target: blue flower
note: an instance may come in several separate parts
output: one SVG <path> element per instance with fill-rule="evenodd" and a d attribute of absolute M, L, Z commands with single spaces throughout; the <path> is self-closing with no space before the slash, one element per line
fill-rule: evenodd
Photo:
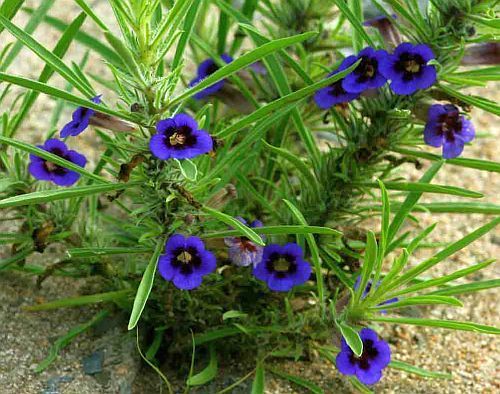
<path fill-rule="evenodd" d="M 213 59 L 205 59 L 198 67 L 197 72 L 197 76 L 191 81 L 189 85 L 190 87 L 194 86 L 207 77 L 212 74 L 220 68 Z M 226 80 L 224 79 L 219 81 L 197 93 L 194 96 L 195 99 L 199 100 L 208 96 L 216 93 L 222 89 L 224 85 Z M 232 57 L 226 54 L 222 54 L 220 57 L 225 63 L 229 63 L 233 61 Z"/>
<path fill-rule="evenodd" d="M 438 147 L 442 146 L 443 158 L 448 159 L 457 157 L 462 153 L 465 143 L 472 141 L 475 137 L 475 130 L 472 122 L 460 114 L 459 110 L 456 106 L 449 104 L 445 105 L 435 104 L 430 107 L 428 113 L 428 119 L 424 131 L 424 140 L 426 144 L 434 147 Z"/>
<path fill-rule="evenodd" d="M 371 289 L 373 281 L 370 279 L 367 284 L 361 296 L 361 299 L 364 299 L 369 293 Z M 379 304 L 379 306 L 388 304 L 396 302 L 399 300 L 396 296 Z M 354 289 L 356 290 L 359 288 L 361 281 L 361 276 L 358 276 L 358 277 L 354 285 Z M 376 287 L 377 289 L 380 285 L 382 281 L 378 281 Z M 380 313 L 385 314 L 386 314 L 386 310 L 380 310 Z"/>
<path fill-rule="evenodd" d="M 95 113 L 95 110 L 83 107 L 79 107 L 72 113 L 72 120 L 63 127 L 60 133 L 60 138 L 65 138 L 69 136 L 76 136 L 83 132 L 89 125 L 90 119 Z M 101 103 L 101 95 L 91 98 L 91 101 L 97 104 Z"/>
<path fill-rule="evenodd" d="M 317 91 L 314 96 L 314 100 L 318 107 L 322 109 L 328 109 L 335 105 L 348 102 L 358 98 L 360 93 L 350 93 L 345 90 L 342 85 L 342 80 L 339 80 L 328 86 Z M 338 69 L 327 75 L 330 77 L 348 68 L 357 61 L 357 56 L 349 56 L 343 60 Z"/>
<path fill-rule="evenodd" d="M 304 283 L 309 279 L 311 272 L 311 267 L 309 263 L 303 259 L 303 252 L 300 246 L 294 243 L 289 243 L 283 246 L 276 244 L 272 244 L 268 245 L 264 248 L 262 260 L 253 270 L 254 276 L 258 279 L 266 282 L 269 288 L 274 291 L 287 291 L 296 286 Z"/>
<path fill-rule="evenodd" d="M 30 162 L 28 169 L 32 176 L 38 180 L 51 181 L 57 185 L 62 186 L 70 186 L 77 182 L 81 175 L 78 173 L 46 160 L 34 154 L 30 154 Z M 81 167 L 85 167 L 87 160 L 83 155 L 73 150 L 69 150 L 64 142 L 56 139 L 49 139 L 42 145 L 38 145 L 39 148 L 56 155 L 73 163 Z"/>
<path fill-rule="evenodd" d="M 368 89 L 374 89 L 383 86 L 386 82 L 386 78 L 379 72 L 379 65 L 385 58 L 389 56 L 385 50 L 376 50 L 370 47 L 367 47 L 360 51 L 355 60 L 361 59 L 361 61 L 354 71 L 347 75 L 342 82 L 342 87 L 346 92 L 353 93 L 360 93 Z"/>
<path fill-rule="evenodd" d="M 227 237 L 223 239 L 225 243 L 229 248 L 229 257 L 235 265 L 245 267 L 251 265 L 255 266 L 261 262 L 263 254 L 263 247 L 255 243 L 244 236 L 240 236 L 238 237 Z M 262 227 L 262 222 L 255 220 L 249 226 L 253 228 Z M 247 225 L 247 221 L 240 217 L 236 218 L 244 224 Z"/>
<path fill-rule="evenodd" d="M 149 144 L 150 149 L 154 156 L 162 160 L 166 160 L 172 158 L 182 159 L 191 158 L 210 152 L 213 147 L 213 142 L 211 136 L 204 130 L 199 130 L 197 122 L 189 115 L 182 113 L 176 115 L 172 118 L 165 119 L 158 122 L 156 126 L 157 134 L 153 135 Z"/>
<path fill-rule="evenodd" d="M 379 66 L 379 70 L 386 79 L 391 80 L 390 88 L 397 94 L 402 95 L 407 95 L 412 94 L 420 89 L 426 89 L 433 85 L 436 81 L 437 77 L 436 68 L 432 65 L 426 65 L 430 60 L 435 59 L 434 54 L 430 47 L 424 44 L 414 45 L 410 43 L 401 43 L 395 50 L 393 54 L 386 57 L 382 60 Z"/>
<path fill-rule="evenodd" d="M 165 280 L 170 281 L 178 288 L 182 290 L 191 290 L 200 286 L 202 282 L 202 277 L 216 270 L 216 259 L 213 253 L 205 249 L 205 245 L 200 238 L 193 236 L 186 237 L 180 234 L 174 234 L 167 240 L 165 254 L 161 255 L 159 259 L 158 266 L 159 273 Z"/>
<path fill-rule="evenodd" d="M 341 350 L 336 357 L 336 366 L 340 373 L 347 375 L 355 375 L 362 383 L 370 385 L 378 382 L 382 376 L 382 370 L 387 367 L 391 360 L 391 351 L 389 345 L 383 340 L 378 338 L 377 334 L 372 330 L 368 328 L 363 328 L 359 334 L 363 344 L 363 351 L 360 357 L 357 357 L 349 347 L 344 338 L 342 338 Z"/>

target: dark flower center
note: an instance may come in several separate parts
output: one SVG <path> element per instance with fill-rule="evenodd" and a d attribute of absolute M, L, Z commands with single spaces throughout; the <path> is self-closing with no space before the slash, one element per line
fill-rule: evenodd
<path fill-rule="evenodd" d="M 423 66 L 425 66 L 426 63 L 421 55 L 417 54 L 407 53 L 407 52 L 400 55 L 399 60 L 396 62 L 395 67 L 398 72 L 403 73 L 403 79 L 408 81 L 421 74 Z"/>
<path fill-rule="evenodd" d="M 358 364 L 362 370 L 368 370 L 370 366 L 371 361 L 375 359 L 379 354 L 378 350 L 374 346 L 374 342 L 370 339 L 366 339 L 368 340 L 363 340 L 363 352 L 360 357 L 356 357 L 353 352 L 350 356 L 350 362 L 353 364 Z"/>
<path fill-rule="evenodd" d="M 455 133 L 460 131 L 463 126 L 461 117 L 458 108 L 453 105 L 445 105 L 446 113 L 441 115 L 438 120 L 438 126 L 440 129 L 441 134 L 443 134 L 448 141 L 455 141 Z"/>
<path fill-rule="evenodd" d="M 295 259 L 295 257 L 287 254 L 272 253 L 266 263 L 266 267 L 268 271 L 276 273 L 278 278 L 283 278 L 287 276 L 287 274 L 291 274 L 295 273 L 297 269 L 297 265 Z"/>
<path fill-rule="evenodd" d="M 45 161 L 44 164 L 45 168 L 48 172 L 53 173 L 59 175 L 64 175 L 67 171 L 67 169 L 61 166 L 49 161 Z M 54 154 L 62 158 L 65 158 L 62 151 L 59 149 L 55 148 L 50 151 L 50 153 Z"/>
<path fill-rule="evenodd" d="M 174 267 L 179 268 L 181 273 L 187 275 L 191 274 L 195 268 L 199 267 L 202 263 L 199 255 L 197 250 L 191 246 L 187 248 L 179 248 L 173 252 L 173 256 L 177 256 L 173 259 L 172 264 Z"/>
<path fill-rule="evenodd" d="M 242 251 L 255 252 L 257 249 L 256 245 L 246 237 L 241 237 L 239 238 L 240 248 Z"/>
<path fill-rule="evenodd" d="M 363 56 L 361 62 L 354 72 L 358 76 L 357 81 L 360 82 L 365 82 L 370 79 L 374 77 L 377 71 L 378 67 L 378 61 L 374 58 Z"/>
<path fill-rule="evenodd" d="M 187 126 L 182 126 L 180 127 L 174 127 L 166 130 L 166 135 L 165 142 L 168 147 L 179 150 L 183 149 L 186 147 L 190 147 L 196 145 L 196 137 L 193 133 L 191 128 Z"/>
<path fill-rule="evenodd" d="M 207 68 L 206 73 L 207 76 L 212 74 L 218 70 L 219 68 L 219 66 L 214 62 Z"/>
<path fill-rule="evenodd" d="M 342 80 L 340 80 L 328 86 L 330 87 L 330 88 L 328 92 L 331 96 L 336 97 L 346 94 L 347 92 L 343 89 L 342 84 Z"/>

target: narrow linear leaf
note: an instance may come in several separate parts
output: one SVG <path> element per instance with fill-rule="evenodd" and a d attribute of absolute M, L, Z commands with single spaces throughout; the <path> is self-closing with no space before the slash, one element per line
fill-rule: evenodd
<path fill-rule="evenodd" d="M 460 285 L 452 286 L 429 293 L 433 295 L 458 295 L 467 293 L 480 291 L 492 288 L 496 288 L 500 287 L 500 279 L 492 279 L 494 280 L 479 281 Z"/>
<path fill-rule="evenodd" d="M 103 256 L 109 255 L 132 254 L 137 254 L 150 253 L 152 248 L 130 247 L 100 247 L 98 248 L 76 248 L 68 249 L 67 253 L 70 258 L 81 258 Z"/>
<path fill-rule="evenodd" d="M 275 375 L 281 378 L 289 381 L 308 390 L 314 394 L 324 394 L 324 391 L 318 386 L 312 382 L 297 376 L 291 375 L 273 368 L 266 368 Z"/>
<path fill-rule="evenodd" d="M 258 230 L 259 234 L 266 235 L 298 234 L 318 234 L 322 235 L 339 236 L 343 234 L 340 231 L 326 227 L 314 226 L 290 225 L 284 225 L 282 226 L 269 226 L 259 227 Z M 227 230 L 229 231 L 224 231 L 202 235 L 205 238 L 218 238 L 241 235 L 241 232 L 237 230 Z"/>
<path fill-rule="evenodd" d="M 205 206 L 201 208 L 205 212 L 216 219 L 228 225 L 237 229 L 238 230 L 251 240 L 261 246 L 265 246 L 265 243 L 259 235 L 255 231 L 241 223 L 240 221 L 228 215 L 214 209 Z"/>
<path fill-rule="evenodd" d="M 129 296 L 132 290 L 127 289 L 112 292 L 102 293 L 58 300 L 41 304 L 23 307 L 24 310 L 29 311 L 39 311 L 55 309 L 69 307 L 74 307 L 91 304 L 95 304 L 105 302 L 110 302 L 120 300 Z"/>
<path fill-rule="evenodd" d="M 375 306 L 374 309 L 382 310 L 391 309 L 396 309 L 410 306 L 427 305 L 450 305 L 455 306 L 462 307 L 463 305 L 459 300 L 453 297 L 445 296 L 439 296 L 424 295 L 420 296 L 416 296 L 409 298 L 405 298 L 400 300 L 396 302 L 380 305 Z"/>
<path fill-rule="evenodd" d="M 255 377 L 252 385 L 251 394 L 264 394 L 265 390 L 265 369 L 262 361 L 259 361 L 257 364 L 255 373 Z"/>
<path fill-rule="evenodd" d="M 83 333 L 106 317 L 109 313 L 108 311 L 104 310 L 94 316 L 92 319 L 85 323 L 74 327 L 71 329 L 64 335 L 58 338 L 50 349 L 47 357 L 36 366 L 35 372 L 39 373 L 43 371 L 48 367 L 56 360 L 57 356 L 61 350 L 67 346 L 79 335 Z"/>
<path fill-rule="evenodd" d="M 424 183 L 402 182 L 385 182 L 386 188 L 390 190 L 394 190 L 414 192 L 423 192 L 432 193 L 453 195 L 472 198 L 481 198 L 485 196 L 481 193 L 457 187 L 450 186 L 444 185 L 428 184 Z M 361 182 L 356 185 L 378 188 L 379 186 L 378 184 L 369 182 Z"/>
<path fill-rule="evenodd" d="M 390 362 L 389 367 L 399 370 L 401 370 L 408 373 L 417 375 L 423 377 L 430 378 L 451 379 L 452 375 L 449 373 L 431 371 L 418 367 L 412 365 L 401 361 L 394 360 Z"/>
<path fill-rule="evenodd" d="M 206 368 L 197 374 L 194 375 L 187 380 L 187 386 L 198 386 L 203 385 L 213 380 L 217 376 L 218 365 L 216 353 L 214 345 L 213 344 L 209 346 L 210 358 L 209 363 Z"/>
<path fill-rule="evenodd" d="M 128 325 L 128 330 L 134 329 L 136 326 L 144 309 L 152 288 L 155 276 L 158 260 L 161 253 L 164 248 L 164 243 L 161 239 L 157 244 L 154 252 L 145 270 L 137 291 L 134 301 L 133 306 Z"/>

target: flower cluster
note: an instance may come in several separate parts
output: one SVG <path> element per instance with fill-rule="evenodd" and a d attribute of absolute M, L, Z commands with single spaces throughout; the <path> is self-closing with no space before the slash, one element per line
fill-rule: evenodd
<path fill-rule="evenodd" d="M 314 99 L 320 109 L 328 109 L 334 105 L 351 101 L 359 97 L 361 93 L 369 89 L 376 89 L 382 87 L 389 79 L 391 88 L 397 95 L 409 95 L 420 89 L 427 89 L 435 83 L 437 76 L 435 67 L 427 63 L 435 57 L 430 47 L 424 44 L 414 45 L 410 43 L 402 43 L 395 49 L 394 53 L 390 54 L 384 50 L 376 50 L 368 46 L 360 51 L 358 55 L 353 55 L 344 59 L 338 69 L 329 75 L 329 77 L 348 68 L 360 59 L 358 66 L 349 74 L 342 79 L 316 92 Z"/>
<path fill-rule="evenodd" d="M 371 385 L 376 383 L 382 378 L 382 370 L 387 367 L 391 360 L 391 351 L 389 345 L 383 340 L 378 338 L 377 334 L 372 329 L 364 328 L 359 333 L 361 339 L 363 343 L 363 350 L 361 355 L 357 357 L 348 345 L 344 338 L 342 338 L 341 349 L 336 358 L 336 364 L 337 368 L 342 374 L 349 375 L 355 375 L 362 383 Z"/>
<path fill-rule="evenodd" d="M 269 288 L 274 291 L 288 291 L 293 287 L 304 283 L 309 279 L 311 272 L 311 265 L 303 259 L 303 252 L 299 245 L 292 243 L 284 245 L 270 244 L 263 248 L 244 237 L 229 237 L 225 239 L 229 247 L 229 255 L 234 264 L 244 267 L 253 265 L 253 273 L 256 278 L 266 282 Z M 173 234 L 166 243 L 166 250 L 159 260 L 159 272 L 164 279 L 171 282 L 178 288 L 182 290 L 191 290 L 200 286 L 202 282 L 202 277 L 216 270 L 216 259 L 214 254 L 206 249 L 202 240 L 196 236 L 185 237 L 179 234 Z M 258 221 L 254 221 L 251 227 L 259 227 L 263 225 Z M 241 222 L 246 224 L 245 220 L 240 218 Z"/>

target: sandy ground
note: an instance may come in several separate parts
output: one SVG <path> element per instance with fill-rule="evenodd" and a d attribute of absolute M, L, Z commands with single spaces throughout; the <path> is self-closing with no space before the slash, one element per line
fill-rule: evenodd
<path fill-rule="evenodd" d="M 13 273 L 2 273 L 0 279 L 0 394 L 61 393 L 160 393 L 158 377 L 145 367 L 140 370 L 132 338 L 122 332 L 123 322 L 109 319 L 98 329 L 80 336 L 61 352 L 56 362 L 41 374 L 34 373 L 34 368 L 46 355 L 53 341 L 75 325 L 87 321 L 98 311 L 92 307 L 40 313 L 26 313 L 20 307 L 40 301 L 66 297 L 89 292 L 96 284 L 80 280 L 76 282 L 57 278 L 48 278 L 40 291 L 35 288 L 35 279 Z M 381 393 L 500 393 L 500 375 L 497 367 L 499 340 L 495 337 L 465 332 L 457 332 L 392 325 L 384 330 L 384 335 L 391 343 L 395 359 L 406 361 L 425 368 L 453 373 L 453 379 L 446 381 L 425 379 L 390 370 L 374 390 Z M 499 327 L 498 290 L 491 290 L 461 297 L 465 307 L 453 309 L 431 308 L 412 312 L 419 316 L 474 321 Z M 447 165 L 434 182 L 470 188 L 485 193 L 484 201 L 499 203 L 500 177 L 496 174 L 464 169 Z M 437 221 L 440 225 L 431 236 L 430 241 L 446 242 L 455 240 L 486 222 L 488 218 L 482 215 L 436 215 L 420 214 L 420 228 Z M 281 369 L 315 381 L 323 387 L 326 393 L 350 393 L 351 388 L 332 366 L 319 361 L 311 363 L 278 363 Z M 500 256 L 500 233 L 489 234 L 435 268 L 432 273 L 437 275 L 451 272 L 487 258 Z M 476 109 L 472 114 L 478 131 L 492 134 L 466 147 L 465 156 L 498 161 L 500 130 L 497 119 Z M 39 128 L 48 124 L 55 102 L 40 97 L 18 137 L 39 143 L 46 131 Z M 33 78 L 37 78 L 43 64 L 24 48 L 9 71 Z M 83 373 L 82 359 L 100 350 L 105 352 L 104 371 L 92 376 Z M 71 0 L 58 0 L 51 14 L 69 21 L 79 13 Z M 268 377 L 266 393 L 303 393 L 298 387 Z M 50 48 L 60 34 L 43 25 L 36 31 L 35 37 Z M 499 277 L 498 263 L 476 275 L 473 279 L 489 279 Z M 84 133 L 78 143 L 86 150 L 93 145 L 91 133 Z M 95 72 L 103 71 L 104 66 L 99 59 L 91 58 L 88 68 Z M 90 2 L 97 14 L 107 15 L 102 1 Z M 66 58 L 78 62 L 82 54 L 72 47 Z M 422 172 L 409 167 L 404 170 L 416 181 Z M 420 261 L 429 255 L 430 250 L 420 250 L 412 261 Z M 13 21 L 18 25 L 24 25 L 27 18 L 21 13 Z M 477 92 L 485 96 L 498 89 L 499 85 Z M 435 195 L 426 197 L 426 201 L 442 201 L 446 199 Z M 85 24 L 86 31 L 97 31 L 88 19 Z M 63 87 L 63 82 L 56 77 L 50 82 Z M 40 1 L 25 1 L 28 6 L 37 6 Z M 199 393 L 212 391 L 204 388 Z M 248 392 L 248 388 L 236 392 Z"/>

